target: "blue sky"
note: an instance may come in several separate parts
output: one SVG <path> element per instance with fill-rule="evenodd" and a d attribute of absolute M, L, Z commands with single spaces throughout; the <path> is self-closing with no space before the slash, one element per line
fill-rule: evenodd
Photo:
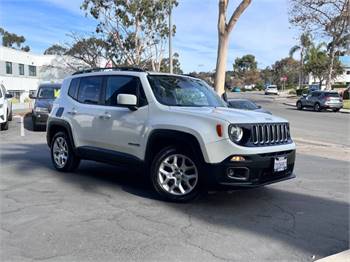
<path fill-rule="evenodd" d="M 86 18 L 83 12 L 79 8 L 83 0 L 0 0 L 0 26 L 11 32 L 25 36 L 33 52 L 41 53 L 48 47 L 54 43 L 64 43 L 69 41 L 68 33 L 73 32 L 86 33 L 94 31 L 96 22 L 90 18 Z M 253 0 L 251 4 L 238 22 L 231 35 L 228 62 L 228 70 L 232 68 L 232 64 L 235 58 L 247 54 L 254 54 L 260 68 L 270 65 L 278 59 L 288 56 L 289 49 L 296 44 L 298 33 L 295 29 L 291 29 L 288 20 L 288 0 Z M 185 72 L 196 71 L 206 71 L 215 69 L 217 46 L 217 28 L 218 0 L 179 0 L 179 5 L 174 11 L 173 20 L 177 27 L 177 32 L 174 38 L 173 49 L 180 54 L 180 62 Z M 231 0 L 229 14 L 238 3 L 238 0 Z"/>

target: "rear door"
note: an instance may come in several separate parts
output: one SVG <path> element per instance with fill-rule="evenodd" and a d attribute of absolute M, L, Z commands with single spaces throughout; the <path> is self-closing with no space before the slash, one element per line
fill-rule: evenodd
<path fill-rule="evenodd" d="M 100 101 L 103 81 L 103 76 L 89 76 L 87 77 L 76 78 L 71 81 L 68 93 L 70 101 L 69 105 L 67 107 L 67 112 L 66 116 L 71 124 L 74 138 L 77 147 L 85 146 L 94 147 L 98 144 L 100 133 L 99 120 L 99 108 L 101 104 L 101 99 Z"/>

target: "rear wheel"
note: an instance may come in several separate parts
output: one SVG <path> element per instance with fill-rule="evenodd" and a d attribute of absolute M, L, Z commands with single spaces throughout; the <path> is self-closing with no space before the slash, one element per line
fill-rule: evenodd
<path fill-rule="evenodd" d="M 333 109 L 333 112 L 337 112 L 341 109 L 340 108 L 337 108 Z"/>
<path fill-rule="evenodd" d="M 0 129 L 3 130 L 8 130 L 9 124 L 9 122 L 7 121 L 5 122 L 0 125 Z"/>
<path fill-rule="evenodd" d="M 321 111 L 321 108 L 319 103 L 315 103 L 314 107 L 314 111 L 319 112 Z"/>
<path fill-rule="evenodd" d="M 302 104 L 299 100 L 296 105 L 298 110 L 302 110 L 303 108 Z"/>
<path fill-rule="evenodd" d="M 155 189 L 164 199 L 179 202 L 185 202 L 194 198 L 199 195 L 200 181 L 199 171 L 200 169 L 199 161 L 190 153 L 185 150 L 178 149 L 175 147 L 168 147 L 159 152 L 154 159 L 151 168 L 151 178 L 153 186 Z"/>
<path fill-rule="evenodd" d="M 75 170 L 79 165 L 80 161 L 80 160 L 74 153 L 70 140 L 65 132 L 59 132 L 54 135 L 54 136 L 52 140 L 51 147 L 51 157 L 54 167 L 58 170 L 63 172 L 67 172 Z"/>

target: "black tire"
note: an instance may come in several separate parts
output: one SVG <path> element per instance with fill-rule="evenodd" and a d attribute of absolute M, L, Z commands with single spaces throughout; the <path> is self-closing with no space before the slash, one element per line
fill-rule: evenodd
<path fill-rule="evenodd" d="M 156 191 L 164 200 L 174 202 L 187 202 L 194 199 L 198 196 L 200 192 L 200 188 L 202 183 L 200 173 L 201 175 L 201 166 L 200 162 L 194 155 L 194 154 L 182 149 L 179 149 L 173 146 L 165 148 L 158 153 L 153 159 L 150 171 L 151 181 L 153 186 Z M 164 160 L 170 156 L 175 154 L 179 154 L 184 156 L 191 160 L 194 165 L 195 165 L 197 173 L 197 182 L 194 186 L 192 190 L 185 194 L 181 195 L 177 195 L 167 192 L 161 185 L 161 183 L 158 177 L 158 173 L 161 165 Z"/>
<path fill-rule="evenodd" d="M 314 106 L 314 111 L 319 112 L 321 111 L 321 108 L 319 103 L 315 103 Z"/>
<path fill-rule="evenodd" d="M 3 130 L 8 130 L 9 126 L 9 121 L 7 121 L 5 122 L 0 125 L 0 129 Z"/>
<path fill-rule="evenodd" d="M 333 112 L 337 112 L 340 111 L 340 108 L 337 108 L 333 109 Z"/>
<path fill-rule="evenodd" d="M 40 126 L 36 123 L 36 121 L 35 117 L 32 117 L 32 127 L 33 131 L 39 131 L 40 130 Z"/>
<path fill-rule="evenodd" d="M 296 106 L 298 110 L 302 110 L 303 108 L 302 104 L 299 100 L 296 105 Z"/>
<path fill-rule="evenodd" d="M 11 109 L 9 116 L 8 117 L 8 121 L 12 121 L 13 119 L 13 113 Z"/>
<path fill-rule="evenodd" d="M 63 172 L 67 172 L 74 171 L 79 166 L 80 162 L 80 158 L 75 155 L 71 142 L 69 138 L 65 132 L 57 132 L 53 137 L 51 143 L 51 159 L 54 166 L 56 170 Z M 54 158 L 54 148 L 56 140 L 60 138 L 62 139 L 66 142 L 67 148 L 67 158 L 65 164 L 61 166 L 57 164 Z"/>

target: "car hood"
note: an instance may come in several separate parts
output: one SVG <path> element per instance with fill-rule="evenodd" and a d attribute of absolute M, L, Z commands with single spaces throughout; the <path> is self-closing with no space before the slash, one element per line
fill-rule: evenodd
<path fill-rule="evenodd" d="M 269 111 L 265 109 L 261 108 L 260 108 L 253 111 L 258 112 L 272 115 L 273 114 Z"/>
<path fill-rule="evenodd" d="M 171 106 L 169 110 L 179 113 L 189 114 L 192 115 L 196 115 L 200 117 L 205 117 L 221 119 L 230 123 L 263 123 L 284 122 L 289 122 L 282 118 L 264 113 L 237 109 L 221 107 L 216 108 L 206 107 L 175 107 Z"/>
<path fill-rule="evenodd" d="M 35 102 L 35 107 L 41 107 L 51 109 L 54 101 L 54 99 L 36 99 Z"/>

